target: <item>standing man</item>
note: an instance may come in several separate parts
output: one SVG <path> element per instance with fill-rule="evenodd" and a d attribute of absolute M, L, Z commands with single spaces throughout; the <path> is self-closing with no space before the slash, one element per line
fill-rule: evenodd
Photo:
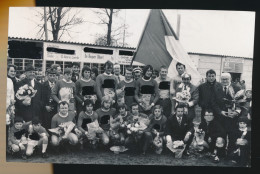
<path fill-rule="evenodd" d="M 51 128 L 51 122 L 52 118 L 57 112 L 57 104 L 53 99 L 51 95 L 52 91 L 53 90 L 56 83 L 56 76 L 57 72 L 53 69 L 52 68 L 47 70 L 47 82 L 46 80 L 43 84 L 43 96 L 44 108 L 43 113 L 42 124 L 44 128 L 49 129 Z"/>
<path fill-rule="evenodd" d="M 176 67 L 176 69 L 178 73 L 178 75 L 172 78 L 171 92 L 173 96 L 174 95 L 177 87 L 182 81 L 182 75 L 185 71 L 186 67 L 185 65 L 180 63 L 181 62 L 177 62 Z"/>
<path fill-rule="evenodd" d="M 226 141 L 228 136 L 228 155 L 230 155 L 234 151 L 235 145 L 234 132 L 236 130 L 238 117 L 241 111 L 241 110 L 238 106 L 232 107 L 234 106 L 231 101 L 232 100 L 234 99 L 234 95 L 240 90 L 240 88 L 234 84 L 231 83 L 231 77 L 230 73 L 222 73 L 221 76 L 221 86 L 214 88 L 214 96 L 212 100 L 212 105 L 213 109 L 217 116 L 217 118 L 216 118 L 224 128 L 226 133 Z"/>
<path fill-rule="evenodd" d="M 60 80 L 63 79 L 63 75 L 61 67 L 59 64 L 52 64 L 51 67 L 53 69 L 57 72 L 56 79 L 56 80 Z"/>
<path fill-rule="evenodd" d="M 221 83 L 217 82 L 216 79 L 216 72 L 213 70 L 211 69 L 206 72 L 206 82 L 199 85 L 198 89 L 199 93 L 199 99 L 198 103 L 201 108 L 202 108 L 201 113 L 201 120 L 204 120 L 205 111 L 206 109 L 213 110 L 211 101 L 212 100 L 215 87 L 216 88 L 221 88 Z"/>
<path fill-rule="evenodd" d="M 79 79 L 80 65 L 78 62 L 73 62 L 72 67 L 72 75 L 71 79 L 74 83 Z"/>
<path fill-rule="evenodd" d="M 139 67 L 137 67 L 133 69 L 133 74 L 134 72 L 133 76 L 134 74 L 134 80 L 136 81 L 140 78 L 142 77 L 142 69 Z"/>
<path fill-rule="evenodd" d="M 176 101 L 178 106 L 181 103 L 182 103 L 186 106 L 185 109 L 185 114 L 187 114 L 187 116 L 190 122 L 194 119 L 196 115 L 195 114 L 195 106 L 198 102 L 199 97 L 198 88 L 192 84 L 191 83 L 191 75 L 186 73 L 183 73 L 181 77 L 182 77 L 182 81 L 176 88 L 175 92 L 174 97 L 178 96 L 178 92 L 179 93 L 187 92 L 190 96 L 190 98 L 188 101 L 181 101 L 181 102 L 176 100 L 175 98 L 172 103 L 172 108 L 173 112 L 174 112 L 176 104 Z M 185 97 L 186 99 L 186 96 L 184 96 Z M 183 100 L 184 100 L 184 98 L 182 99 Z M 182 96 L 181 94 L 180 96 Z M 186 113 L 187 112 L 189 113 Z"/>
<path fill-rule="evenodd" d="M 105 69 L 105 71 L 104 73 L 97 76 L 96 80 L 97 94 L 99 102 L 101 102 L 103 96 L 108 95 L 115 101 L 115 94 L 117 87 L 118 83 L 117 82 L 118 79 L 112 74 L 113 67 L 113 63 L 111 61 L 107 61 L 104 65 Z"/>
<path fill-rule="evenodd" d="M 159 93 L 159 97 L 158 104 L 160 104 L 162 106 L 163 110 L 163 114 L 168 118 L 170 116 L 172 107 L 171 99 L 170 94 L 170 86 L 171 79 L 167 76 L 168 72 L 168 69 L 164 65 L 160 67 L 159 77 L 158 77 L 154 80 L 158 83 Z"/>
<path fill-rule="evenodd" d="M 42 93 L 42 84 L 41 84 L 36 80 L 35 79 L 35 70 L 33 66 L 31 65 L 29 65 L 25 67 L 25 73 L 26 77 L 22 80 L 18 82 L 15 88 L 15 95 L 21 86 L 21 88 L 25 85 L 31 86 L 34 90 L 38 90 L 37 91 L 34 97 L 31 98 L 31 102 L 25 102 L 25 100 L 20 100 L 16 98 L 16 104 L 15 102 L 16 110 L 16 115 L 22 117 L 25 122 L 31 121 L 34 117 L 37 117 L 42 118 L 41 116 L 43 108 Z"/>
<path fill-rule="evenodd" d="M 113 70 L 114 72 L 114 74 L 117 79 L 117 83 L 118 83 L 126 78 L 120 74 L 121 71 L 120 66 L 117 62 L 116 64 L 115 62 Z"/>

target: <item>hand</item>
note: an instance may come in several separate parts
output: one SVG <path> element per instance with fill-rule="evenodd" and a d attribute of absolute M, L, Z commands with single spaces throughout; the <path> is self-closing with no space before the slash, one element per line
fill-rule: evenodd
<path fill-rule="evenodd" d="M 189 131 L 185 136 L 183 141 L 184 141 L 185 144 L 189 139 L 191 134 Z"/>
<path fill-rule="evenodd" d="M 67 139 L 68 138 L 68 134 L 65 133 L 63 137 L 62 135 L 62 139 Z"/>
<path fill-rule="evenodd" d="M 221 115 L 227 117 L 228 115 L 228 113 L 224 111 L 221 111 Z"/>
<path fill-rule="evenodd" d="M 85 131 L 85 135 L 87 136 L 88 135 L 88 131 Z"/>
<path fill-rule="evenodd" d="M 143 132 L 144 131 L 140 130 L 139 129 L 138 134 L 143 134 Z"/>
<path fill-rule="evenodd" d="M 75 133 L 79 136 L 83 133 L 78 129 L 75 129 Z"/>
<path fill-rule="evenodd" d="M 238 113 L 234 111 L 235 112 L 230 112 L 228 116 L 232 118 L 236 117 L 238 114 Z"/>
<path fill-rule="evenodd" d="M 209 144 L 210 143 L 211 143 L 212 140 L 210 136 L 208 139 Z"/>
<path fill-rule="evenodd" d="M 31 100 L 30 100 L 27 98 L 23 100 L 22 104 L 26 106 L 30 106 L 31 104 Z"/>
<path fill-rule="evenodd" d="M 51 112 L 52 111 L 52 107 L 50 106 L 45 106 L 45 107 L 47 111 L 47 112 Z"/>

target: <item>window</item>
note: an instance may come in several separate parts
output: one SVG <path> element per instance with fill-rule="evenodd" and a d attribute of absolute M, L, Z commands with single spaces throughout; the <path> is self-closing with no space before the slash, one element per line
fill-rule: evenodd
<path fill-rule="evenodd" d="M 34 60 L 34 65 L 36 69 L 41 69 L 42 67 L 42 65 L 43 61 L 41 60 Z"/>
<path fill-rule="evenodd" d="M 46 61 L 46 69 L 47 69 L 51 68 L 51 65 L 54 64 L 54 61 Z"/>

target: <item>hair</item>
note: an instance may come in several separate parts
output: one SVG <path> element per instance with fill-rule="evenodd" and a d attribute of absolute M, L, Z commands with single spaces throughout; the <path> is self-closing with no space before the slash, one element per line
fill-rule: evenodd
<path fill-rule="evenodd" d="M 162 113 L 163 111 L 163 109 L 161 105 L 155 105 L 153 109 L 152 114 L 154 114 L 155 109 L 160 109 Z"/>
<path fill-rule="evenodd" d="M 91 73 L 94 73 L 97 78 L 98 74 L 98 68 L 94 66 L 93 68 L 92 66 Z"/>
<path fill-rule="evenodd" d="M 134 102 L 134 104 L 133 102 L 130 106 L 130 110 L 132 113 L 132 107 L 134 106 L 138 106 L 139 109 L 139 105 L 138 104 Z"/>
<path fill-rule="evenodd" d="M 32 120 L 32 124 L 34 125 L 41 124 L 41 119 L 40 121 L 39 117 L 34 117 Z"/>
<path fill-rule="evenodd" d="M 208 74 L 212 74 L 216 75 L 216 72 L 212 69 L 211 69 L 206 72 L 206 76 L 208 76 Z"/>
<path fill-rule="evenodd" d="M 77 62 L 73 62 L 72 65 L 72 66 L 77 65 L 75 66 L 79 66 L 81 65 Z"/>
<path fill-rule="evenodd" d="M 20 122 L 18 123 L 23 123 L 24 121 L 22 117 L 16 116 L 14 119 L 14 124 Z"/>
<path fill-rule="evenodd" d="M 91 70 L 89 66 L 84 66 L 82 69 L 82 70 L 81 74 L 83 78 L 84 76 L 84 71 L 90 71 L 91 74 Z"/>
<path fill-rule="evenodd" d="M 176 70 L 178 66 L 183 66 L 185 70 L 186 68 L 187 67 L 183 64 L 179 62 L 177 62 L 176 66 Z"/>
<path fill-rule="evenodd" d="M 184 108 L 186 106 L 182 103 L 180 103 L 175 107 L 177 111 L 177 108 Z"/>
<path fill-rule="evenodd" d="M 111 107 L 110 105 L 111 108 L 112 104 L 112 98 L 110 96 L 106 95 L 102 97 L 101 106 L 102 108 L 105 101 L 106 102 L 110 102 Z"/>
<path fill-rule="evenodd" d="M 64 70 L 64 74 L 68 74 L 66 73 L 72 74 L 72 69 L 70 68 L 65 68 Z"/>
<path fill-rule="evenodd" d="M 124 108 L 126 111 L 127 107 L 124 103 L 121 103 L 117 105 L 117 111 L 119 112 L 120 109 Z"/>
<path fill-rule="evenodd" d="M 149 68 L 152 72 L 153 71 L 153 67 L 150 65 L 146 65 L 143 69 L 143 74 L 144 76 Z"/>
<path fill-rule="evenodd" d="M 128 66 L 127 68 L 126 66 L 126 70 L 132 72 L 133 72 L 133 70 L 132 66 Z"/>
<path fill-rule="evenodd" d="M 160 72 L 161 70 L 162 69 L 166 69 L 168 68 L 164 65 L 163 64 L 160 68 Z"/>
<path fill-rule="evenodd" d="M 66 105 L 66 103 L 69 107 L 69 103 L 66 101 L 60 101 L 62 102 L 58 103 L 58 108 L 60 109 L 61 104 L 62 105 Z"/>
<path fill-rule="evenodd" d="M 90 105 L 91 104 L 93 108 L 94 106 L 94 104 L 92 100 L 88 99 L 84 101 L 84 105 L 83 109 L 84 113 L 86 111 L 86 107 Z"/>
<path fill-rule="evenodd" d="M 52 64 L 51 67 L 52 68 L 56 70 L 57 70 L 57 67 L 62 67 L 58 64 Z"/>
<path fill-rule="evenodd" d="M 7 67 L 7 73 L 9 71 L 11 67 L 13 67 L 15 71 L 16 69 L 17 71 L 17 66 L 12 64 L 9 64 Z"/>
<path fill-rule="evenodd" d="M 107 66 L 113 66 L 113 63 L 112 62 L 108 60 L 109 61 L 106 61 L 104 65 L 104 70 L 106 67 Z"/>

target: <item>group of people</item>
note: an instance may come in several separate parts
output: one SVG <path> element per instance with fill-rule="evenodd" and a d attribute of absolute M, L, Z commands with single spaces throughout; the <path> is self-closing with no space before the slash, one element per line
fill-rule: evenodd
<path fill-rule="evenodd" d="M 195 149 L 201 153 L 205 152 L 217 162 L 226 157 L 234 162 L 244 166 L 248 165 L 250 161 L 250 139 L 251 93 L 231 82 L 231 75 L 227 73 L 221 73 L 221 82 L 216 82 L 216 72 L 211 69 L 206 72 L 206 81 L 194 86 L 191 82 L 192 76 L 186 72 L 186 66 L 178 62 L 175 67 L 178 73 L 175 77 L 168 77 L 168 70 L 166 66 L 161 66 L 158 77 L 153 75 L 155 71 L 150 64 L 142 68 L 126 67 L 124 76 L 120 74 L 120 65 L 107 61 L 104 65 L 104 73 L 98 75 L 98 70 L 85 65 L 80 72 L 79 64 L 75 63 L 70 68 L 65 68 L 63 74 L 60 66 L 56 64 L 46 71 L 46 76 L 43 81 L 37 81 L 35 77 L 35 70 L 33 66 L 29 65 L 25 67 L 25 78 L 19 80 L 15 75 L 16 69 L 15 65 L 8 65 L 7 92 L 7 119 L 6 123 L 7 137 L 7 149 L 13 154 L 19 154 L 24 159 L 32 155 L 35 149 L 41 149 L 42 157 L 47 158 L 46 150 L 61 153 L 61 148 L 71 151 L 72 150 L 90 148 L 94 149 L 98 148 L 106 149 L 112 146 L 125 147 L 131 151 L 136 151 L 145 155 L 148 151 L 153 151 L 158 154 L 165 153 L 171 153 L 169 149 L 173 148 L 184 147 L 183 154 L 188 155 Z M 197 119 L 195 107 L 198 103 L 201 108 L 201 118 Z"/>

